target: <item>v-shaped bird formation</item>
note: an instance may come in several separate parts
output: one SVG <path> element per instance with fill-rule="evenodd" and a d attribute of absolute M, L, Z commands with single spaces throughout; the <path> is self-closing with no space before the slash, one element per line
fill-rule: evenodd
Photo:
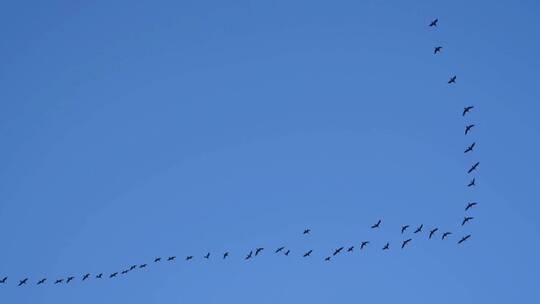
<path fill-rule="evenodd" d="M 23 277 L 12 281 L 14 285 L 21 287 L 31 284 L 38 286 L 46 285 L 48 281 L 52 283 L 47 285 L 63 285 L 74 284 L 71 282 L 86 282 L 109 279 L 113 279 L 125 276 L 134 271 L 141 271 L 151 266 L 166 263 L 170 264 L 177 263 L 176 255 L 164 256 L 166 257 L 157 256 L 153 260 L 138 264 L 134 264 L 124 269 L 100 273 L 85 273 L 78 276 L 68 275 L 58 278 L 36 278 Z M 405 237 L 400 244 L 395 247 L 388 241 L 384 241 L 372 247 L 373 240 L 365 240 L 323 252 L 321 251 L 322 261 L 329 262 L 341 255 L 355 253 L 355 248 L 360 252 L 367 250 L 380 250 L 385 252 L 397 248 L 404 250 L 415 244 L 414 238 L 422 237 L 424 224 L 420 223 L 416 225 L 406 224 L 396 228 L 396 233 Z M 271 249 L 274 255 L 278 254 L 288 258 L 294 256 L 304 259 L 311 259 L 316 258 L 318 252 L 313 249 L 307 249 L 294 253 L 286 245 Z M 437 227 L 428 227 L 425 233 L 428 240 L 438 238 L 437 234 L 440 233 L 440 240 L 447 242 L 455 232 L 441 230 Z M 246 262 L 259 257 L 265 253 L 265 247 L 255 247 L 244 253 L 238 253 L 233 255 Z M 479 204 L 475 201 L 470 201 L 465 208 L 465 215 L 457 226 L 459 230 L 468 227 L 476 218 L 467 214 Z M 228 260 L 233 254 L 229 251 L 212 253 L 205 250 L 206 254 L 200 254 L 201 261 L 213 260 L 216 255 L 220 261 Z M 480 161 L 473 161 L 466 173 L 467 177 L 472 175 L 470 182 L 466 185 L 468 189 L 473 189 L 476 185 L 476 179 L 474 175 L 478 172 Z M 478 143 L 472 139 L 467 145 L 464 151 L 465 157 L 472 157 Z M 476 123 L 466 121 L 464 134 L 467 139 L 471 137 L 475 129 Z M 461 114 L 466 120 L 470 117 L 476 106 L 466 104 Z M 383 229 L 383 219 L 377 219 L 374 223 L 366 227 L 372 231 Z M 471 238 L 471 234 L 465 233 L 455 243 L 462 244 Z M 0 286 L 11 283 L 8 276 L 0 276 Z M 437 18 L 428 23 L 430 28 L 435 29 L 439 26 L 439 19 Z M 312 230 L 307 227 L 301 234 L 306 238 L 312 237 Z M 454 86 L 457 82 L 457 75 L 452 75 L 446 83 Z M 436 45 L 432 54 L 440 55 L 444 46 Z M 187 264 L 198 258 L 194 255 L 186 255 L 184 260 Z"/>

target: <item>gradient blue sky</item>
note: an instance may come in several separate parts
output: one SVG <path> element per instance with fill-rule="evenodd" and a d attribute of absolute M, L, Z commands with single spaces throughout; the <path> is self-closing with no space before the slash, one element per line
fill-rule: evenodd
<path fill-rule="evenodd" d="M 350 1 L 2 1 L 0 7 L 0 223 L 1 231 L 0 276 L 9 275 L 9 285 L 0 287 L 0 303 L 10 303 L 535 303 L 540 301 L 537 288 L 540 252 L 538 190 L 540 185 L 539 102 L 539 1 L 431 1 Z M 407 250 L 396 250 L 401 224 L 421 225 L 454 231 L 451 241 L 428 240 L 425 234 L 415 238 Z M 81 274 L 119 271 L 132 264 L 148 262 L 157 256 L 178 255 L 179 261 L 153 267 L 113 280 L 79 282 Z M 356 244 L 365 238 L 372 241 L 370 249 L 323 263 L 322 258 L 335 247 Z M 289 246 L 293 254 L 288 258 L 267 253 L 246 264 L 241 258 L 254 246 L 274 247 Z M 73 285 L 35 287 L 35 280 L 47 276 L 50 280 L 71 275 L 79 276 Z M 466 189 L 468 167 L 476 160 L 481 161 L 476 190 Z M 470 225 L 459 227 L 468 200 L 480 201 Z M 206 250 L 217 254 L 230 249 L 231 260 L 201 261 Z M 475 153 L 466 157 L 461 152 L 472 139 L 479 142 Z M 478 124 L 471 137 L 462 136 L 465 123 Z M 15 280 L 30 276 L 31 286 L 16 288 Z M 457 247 L 456 237 L 472 233 L 471 241 Z M 477 108 L 463 120 L 462 107 L 473 103 Z M 382 217 L 383 227 L 374 233 L 368 227 Z M 431 31 L 426 25 L 437 16 L 441 27 Z M 297 256 L 307 249 L 315 249 L 311 260 Z M 432 46 L 445 46 L 441 56 L 432 56 Z M 459 75 L 455 87 L 445 84 L 451 74 Z M 380 249 L 389 240 L 393 250 L 383 253 Z M 300 234 L 308 226 L 314 231 L 308 238 Z M 183 261 L 185 255 L 197 256 L 191 264 Z"/>

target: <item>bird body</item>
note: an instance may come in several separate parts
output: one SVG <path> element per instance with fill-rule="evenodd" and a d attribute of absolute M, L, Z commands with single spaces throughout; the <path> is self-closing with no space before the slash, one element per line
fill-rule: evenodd
<path fill-rule="evenodd" d="M 460 244 L 464 242 L 470 238 L 471 237 L 470 233 L 469 235 L 467 235 L 461 238 L 458 242 L 458 244 Z"/>
<path fill-rule="evenodd" d="M 415 234 L 421 232 L 423 227 L 423 224 L 421 224 L 414 232 Z"/>
<path fill-rule="evenodd" d="M 434 234 L 438 231 L 438 228 L 435 228 L 431 230 L 429 235 L 429 239 L 431 239 Z"/>
<path fill-rule="evenodd" d="M 389 250 L 390 243 L 389 245 L 388 241 L 383 248 L 383 250 Z"/>
<path fill-rule="evenodd" d="M 347 251 L 348 252 L 352 252 L 354 250 L 354 246 L 352 246 L 348 248 Z"/>
<path fill-rule="evenodd" d="M 307 234 L 308 234 L 312 231 L 309 229 L 305 229 L 303 233 L 304 235 Z"/>
<path fill-rule="evenodd" d="M 360 250 L 361 249 L 362 249 L 369 244 L 369 241 L 363 241 L 361 244 Z"/>
<path fill-rule="evenodd" d="M 474 126 L 475 128 L 475 124 L 469 124 L 471 125 L 467 125 L 465 128 L 465 135 L 467 135 L 471 131 Z"/>
<path fill-rule="evenodd" d="M 404 241 L 403 242 L 401 246 L 401 250 L 402 249 L 411 241 L 413 240 L 410 238 Z"/>
<path fill-rule="evenodd" d="M 440 53 L 442 49 L 442 46 L 438 46 L 434 48 L 434 54 Z"/>
<path fill-rule="evenodd" d="M 379 228 L 382 221 L 383 220 L 377 220 L 379 221 L 375 224 L 371 226 L 372 229 Z"/>
<path fill-rule="evenodd" d="M 453 76 L 449 79 L 448 84 L 454 84 L 456 82 L 457 76 Z"/>
<path fill-rule="evenodd" d="M 285 247 L 281 247 L 277 248 L 278 249 L 274 252 L 277 253 L 278 253 L 282 251 Z"/>
<path fill-rule="evenodd" d="M 21 286 L 26 284 L 28 280 L 28 278 L 26 278 L 24 279 L 19 281 L 18 287 L 19 286 Z"/>
<path fill-rule="evenodd" d="M 475 219 L 473 218 L 475 217 L 464 217 L 463 221 L 462 222 L 462 226 L 464 225 L 471 220 Z"/>
<path fill-rule="evenodd" d="M 227 258 L 229 256 L 229 252 L 225 252 L 223 255 L 223 259 Z"/>
<path fill-rule="evenodd" d="M 474 142 L 469 146 L 468 146 L 464 152 L 465 153 L 472 152 L 475 146 L 476 146 L 476 142 Z"/>
<path fill-rule="evenodd" d="M 471 187 L 475 186 L 475 178 L 473 178 L 469 183 L 467 186 L 467 187 Z"/>
<path fill-rule="evenodd" d="M 469 169 L 467 173 L 469 174 L 476 170 L 479 165 L 479 162 L 476 162 L 473 166 L 472 165 L 470 169 Z"/>
<path fill-rule="evenodd" d="M 304 253 L 303 257 L 307 257 L 310 256 L 313 251 L 314 250 L 309 250 L 308 252 Z"/>
<path fill-rule="evenodd" d="M 103 275 L 103 273 L 101 273 L 96 276 L 97 279 L 101 279 Z"/>
<path fill-rule="evenodd" d="M 262 248 L 256 248 L 255 255 L 256 256 L 262 251 L 265 249 L 261 247 Z"/>
<path fill-rule="evenodd" d="M 57 279 L 54 284 L 58 284 L 63 283 L 64 279 Z"/>
<path fill-rule="evenodd" d="M 401 227 L 401 234 L 402 234 L 408 229 L 410 225 L 405 225 Z"/>
<path fill-rule="evenodd" d="M 39 280 L 37 283 L 37 285 L 41 285 L 45 283 L 47 279 L 46 278 Z"/>
<path fill-rule="evenodd" d="M 464 116 L 473 109 L 474 109 L 474 106 L 469 106 L 465 107 L 462 113 L 462 116 Z"/>
<path fill-rule="evenodd" d="M 333 254 L 334 256 L 340 253 L 344 248 L 345 247 L 339 247 L 339 248 L 335 250 Z"/>
<path fill-rule="evenodd" d="M 0 283 L 2 284 L 5 284 L 7 281 L 8 277 L 6 276 L 7 277 L 3 277 L 1 281 L 0 279 Z"/>
<path fill-rule="evenodd" d="M 208 252 L 204 257 L 205 259 L 209 259 L 210 257 L 210 253 Z"/>
<path fill-rule="evenodd" d="M 436 27 L 438 24 L 438 18 L 437 18 L 432 21 L 431 22 L 429 25 L 431 27 Z"/>
<path fill-rule="evenodd" d="M 443 240 L 447 237 L 453 233 L 451 232 L 445 232 L 444 234 L 443 232 L 442 239 Z"/>
<path fill-rule="evenodd" d="M 84 281 L 90 277 L 90 273 L 89 275 L 88 273 L 84 275 L 82 279 L 82 281 Z"/>
<path fill-rule="evenodd" d="M 475 202 L 471 202 L 469 203 L 468 203 L 465 209 L 465 211 L 467 211 L 471 208 L 477 205 L 479 203 Z"/>

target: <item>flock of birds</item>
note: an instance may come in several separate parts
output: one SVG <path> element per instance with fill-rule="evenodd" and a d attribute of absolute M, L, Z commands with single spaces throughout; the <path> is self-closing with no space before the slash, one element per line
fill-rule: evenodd
<path fill-rule="evenodd" d="M 79 277 L 80 281 L 84 282 L 90 279 L 100 280 L 106 278 L 112 279 L 121 275 L 125 275 L 137 269 L 142 269 L 147 268 L 150 264 L 144 263 L 130 266 L 122 271 L 117 271 L 106 274 L 102 273 L 95 274 L 87 273 Z M 355 245 L 346 248 L 342 246 L 335 249 L 330 255 L 324 256 L 324 261 L 329 262 L 334 257 L 345 251 L 350 253 L 354 251 Z M 262 254 L 265 249 L 264 247 L 259 247 L 249 251 L 243 260 L 249 260 Z M 63 284 L 69 284 L 75 280 L 76 276 L 66 276 L 68 277 L 58 278 L 52 281 L 54 285 Z M 274 254 L 282 254 L 289 257 L 291 250 L 281 246 L 274 250 Z M 164 258 L 168 262 L 174 262 L 177 256 L 170 256 L 166 258 L 158 257 L 153 259 L 153 264 L 161 263 Z M 474 141 L 466 147 L 463 154 L 471 154 L 477 145 Z M 429 230 L 428 239 L 434 238 L 439 231 L 439 228 L 434 227 Z M 468 175 L 473 174 L 478 168 L 480 162 L 475 162 L 467 171 Z M 405 249 L 413 240 L 410 236 L 401 242 L 400 248 Z M 466 117 L 474 108 L 474 106 L 465 106 L 461 116 Z M 467 124 L 465 127 L 465 135 L 468 136 L 472 131 L 476 124 Z M 369 239 L 358 243 L 359 250 L 364 250 L 370 243 Z M 475 218 L 466 214 L 461 222 L 462 227 Z M 412 233 L 418 236 L 423 230 L 425 225 L 421 224 L 416 227 Z M 22 286 L 27 285 L 30 281 L 29 277 L 18 280 L 17 286 Z M 457 244 L 461 244 L 470 238 L 472 234 L 466 234 L 457 240 Z M 479 204 L 476 202 L 468 202 L 465 208 L 465 212 L 470 212 L 468 211 Z M 446 231 L 440 234 L 443 241 L 448 239 L 454 232 Z M 48 278 L 41 278 L 34 281 L 36 285 L 42 285 L 48 283 Z M 301 257 L 306 258 L 310 257 L 314 250 L 310 249 L 300 254 Z M 377 222 L 370 226 L 371 229 L 379 229 L 383 221 L 379 219 Z M 400 230 L 402 235 L 406 234 L 411 225 L 403 225 Z M 434 19 L 428 26 L 435 29 L 438 25 L 439 19 Z M 448 85 L 456 84 L 457 76 L 453 75 L 448 81 Z M 474 176 L 467 185 L 468 188 L 476 186 L 476 180 Z M 221 259 L 228 259 L 231 253 L 227 251 L 220 254 Z M 443 46 L 436 46 L 433 53 L 436 55 L 442 52 Z M 382 248 L 383 251 L 390 250 L 390 242 L 386 242 Z M 209 251 L 201 257 L 207 261 L 212 257 Z M 8 277 L 5 276 L 0 279 L 0 284 L 8 284 Z M 185 261 L 193 260 L 195 256 L 189 255 L 185 257 Z M 302 235 L 307 235 L 311 233 L 311 229 L 305 229 Z"/>

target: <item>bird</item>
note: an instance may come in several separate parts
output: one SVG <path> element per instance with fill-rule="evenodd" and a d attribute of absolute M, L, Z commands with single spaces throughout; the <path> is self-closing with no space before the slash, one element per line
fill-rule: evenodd
<path fill-rule="evenodd" d="M 309 250 L 308 252 L 304 253 L 303 257 L 307 257 L 310 256 L 313 251 L 314 250 Z"/>
<path fill-rule="evenodd" d="M 130 267 L 130 271 L 131 271 L 137 268 L 137 265 L 133 265 Z"/>
<path fill-rule="evenodd" d="M 118 272 L 113 272 L 115 273 L 110 274 L 109 278 L 113 278 L 117 276 L 118 274 Z"/>
<path fill-rule="evenodd" d="M 442 46 L 438 46 L 434 48 L 434 54 L 436 54 L 440 52 L 441 52 L 442 48 Z"/>
<path fill-rule="evenodd" d="M 479 164 L 479 162 L 476 162 L 475 164 L 471 166 L 472 167 L 468 170 L 468 174 L 472 173 L 475 169 L 476 170 Z"/>
<path fill-rule="evenodd" d="M 246 256 L 245 260 L 247 260 L 251 258 L 253 253 L 253 251 L 250 251 L 248 255 Z"/>
<path fill-rule="evenodd" d="M 143 264 L 139 265 L 139 268 L 144 268 L 148 265 L 146 264 Z"/>
<path fill-rule="evenodd" d="M 90 274 L 88 273 L 84 275 L 82 279 L 82 281 L 84 281 L 90 277 Z"/>
<path fill-rule="evenodd" d="M 345 247 L 340 247 L 336 249 L 333 254 L 334 256 L 340 253 L 344 248 Z"/>
<path fill-rule="evenodd" d="M 6 276 L 7 277 L 3 277 L 1 281 L 0 279 L 0 283 L 2 284 L 5 284 L 7 281 L 8 277 Z"/>
<path fill-rule="evenodd" d="M 352 246 L 348 248 L 347 251 L 348 252 L 352 252 L 354 250 L 354 246 Z"/>
<path fill-rule="evenodd" d="M 469 235 L 467 235 L 461 238 L 458 242 L 458 244 L 460 244 L 467 240 L 471 237 L 470 233 Z"/>
<path fill-rule="evenodd" d="M 421 224 L 414 232 L 415 234 L 421 232 L 423 227 L 423 224 Z"/>
<path fill-rule="evenodd" d="M 470 132 L 473 127 L 475 127 L 475 124 L 469 124 L 471 125 L 467 125 L 465 128 L 465 135 L 466 135 Z"/>
<path fill-rule="evenodd" d="M 469 221 L 475 218 L 473 217 L 464 217 L 464 220 L 462 222 L 462 226 L 464 225 Z"/>
<path fill-rule="evenodd" d="M 128 270 L 125 270 L 121 271 L 121 274 L 126 274 L 130 271 Z"/>
<path fill-rule="evenodd" d="M 171 256 L 167 258 L 167 261 L 174 261 L 176 258 L 176 256 Z"/>
<path fill-rule="evenodd" d="M 363 241 L 361 244 L 360 250 L 361 249 L 362 249 L 369 244 L 369 241 Z"/>
<path fill-rule="evenodd" d="M 384 245 L 383 250 L 389 250 L 389 245 L 391 245 L 387 242 L 385 246 Z"/>
<path fill-rule="evenodd" d="M 438 24 L 438 18 L 437 18 L 432 21 L 431 22 L 429 25 L 431 27 L 436 27 Z"/>
<path fill-rule="evenodd" d="M 476 142 L 473 142 L 470 146 L 469 145 L 465 151 L 464 149 L 464 153 L 472 152 L 475 146 L 476 146 Z"/>
<path fill-rule="evenodd" d="M 324 259 L 326 261 L 330 261 L 331 257 L 329 256 Z"/>
<path fill-rule="evenodd" d="M 429 239 L 431 239 L 434 234 L 438 231 L 438 228 L 435 228 L 431 230 L 429 234 Z"/>
<path fill-rule="evenodd" d="M 404 241 L 403 242 L 401 246 L 401 250 L 402 249 L 411 241 L 413 240 L 410 238 Z"/>
<path fill-rule="evenodd" d="M 311 229 L 305 229 L 303 233 L 305 236 L 305 234 L 309 234 L 311 231 Z"/>
<path fill-rule="evenodd" d="M 281 247 L 277 248 L 278 249 L 274 252 L 277 253 L 278 253 L 282 251 L 285 247 Z"/>
<path fill-rule="evenodd" d="M 372 229 L 377 228 L 379 228 L 381 223 L 381 220 L 377 220 L 379 221 L 375 224 L 371 226 Z"/>
<path fill-rule="evenodd" d="M 468 107 L 464 107 L 464 109 L 462 113 L 462 116 L 464 116 L 473 109 L 474 109 L 474 106 L 466 106 Z"/>
<path fill-rule="evenodd" d="M 210 257 L 210 253 L 208 252 L 204 257 L 205 259 L 209 259 Z"/>
<path fill-rule="evenodd" d="M 443 232 L 442 239 L 443 240 L 447 237 L 453 233 L 451 232 L 445 232 L 444 234 Z"/>
<path fill-rule="evenodd" d="M 75 277 L 71 276 L 69 278 L 68 276 L 66 283 L 70 283 Z"/>
<path fill-rule="evenodd" d="M 401 227 L 401 234 L 403 234 L 406 230 L 407 229 L 408 229 L 410 225 L 405 225 Z"/>
<path fill-rule="evenodd" d="M 256 256 L 263 250 L 265 249 L 261 247 L 260 248 L 256 248 L 255 255 Z"/>
<path fill-rule="evenodd" d="M 101 273 L 96 276 L 97 279 L 101 279 L 103 274 L 104 273 Z"/>
<path fill-rule="evenodd" d="M 227 258 L 229 256 L 229 252 L 225 252 L 223 255 L 223 259 Z"/>
<path fill-rule="evenodd" d="M 290 252 L 290 250 L 288 250 L 283 254 L 286 256 L 288 256 Z"/>
<path fill-rule="evenodd" d="M 162 258 L 160 257 L 158 257 L 154 259 L 154 262 L 160 262 Z"/>
<path fill-rule="evenodd" d="M 453 76 L 449 79 L 448 84 L 452 84 L 456 82 L 457 76 Z"/>
<path fill-rule="evenodd" d="M 29 278 L 25 278 L 25 279 L 19 281 L 18 287 L 19 286 L 21 286 L 27 283 L 28 279 Z"/>
<path fill-rule="evenodd" d="M 471 202 L 469 203 L 468 203 L 465 209 L 465 211 L 467 211 L 471 208 L 477 205 L 479 203 L 475 202 Z"/>
<path fill-rule="evenodd" d="M 474 178 L 469 182 L 470 183 L 466 186 L 471 187 L 475 186 L 475 178 Z"/>
<path fill-rule="evenodd" d="M 45 283 L 47 279 L 45 278 L 42 279 L 37 282 L 37 285 L 40 285 Z"/>
<path fill-rule="evenodd" d="M 187 256 L 185 259 L 186 261 L 194 259 L 193 258 L 193 256 Z"/>
<path fill-rule="evenodd" d="M 58 284 L 63 283 L 64 279 L 57 279 L 54 284 Z"/>

